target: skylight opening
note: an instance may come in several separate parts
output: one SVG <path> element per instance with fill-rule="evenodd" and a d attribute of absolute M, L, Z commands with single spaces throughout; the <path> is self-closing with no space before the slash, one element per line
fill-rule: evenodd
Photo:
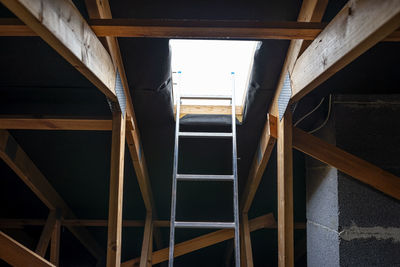
<path fill-rule="evenodd" d="M 175 39 L 170 41 L 172 52 L 173 91 L 176 105 L 177 89 L 183 95 L 231 95 L 233 86 L 232 77 L 234 75 L 235 85 L 235 101 L 236 106 L 242 106 L 245 95 L 248 85 L 250 73 L 252 68 L 254 55 L 258 42 L 254 41 L 208 40 L 183 40 Z M 224 100 L 182 100 L 182 104 L 187 105 L 230 105 L 230 101 Z"/>

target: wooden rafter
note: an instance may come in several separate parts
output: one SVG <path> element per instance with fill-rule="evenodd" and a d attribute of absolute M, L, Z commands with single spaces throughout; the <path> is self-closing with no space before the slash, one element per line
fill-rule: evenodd
<path fill-rule="evenodd" d="M 273 22 L 247 21 L 191 20 L 169 20 L 147 19 L 101 19 L 100 15 L 92 4 L 92 2 L 102 2 L 98 1 L 91 0 L 86 1 L 90 18 L 99 18 L 97 19 L 92 19 L 88 22 L 95 34 L 99 37 L 142 37 L 165 38 L 207 38 L 252 39 L 256 40 L 267 39 L 301 39 L 309 41 L 314 40 L 321 32 L 325 27 L 327 23 L 319 23 L 320 19 L 311 18 L 310 22 L 304 21 L 291 22 L 293 21 Z M 37 34 L 28 27 L 21 21 L 17 19 L 0 19 L 0 36 L 36 36 Z M 398 29 L 382 41 L 400 41 L 400 32 Z M 316 12 L 315 17 L 320 16 Z M 322 8 L 317 8 L 317 10 L 322 10 Z"/>
<path fill-rule="evenodd" d="M 2 259 L 6 262 L 13 266 L 22 266 L 43 267 L 56 267 L 54 265 L 35 253 L 8 236 L 1 231 L 0 232 L 0 259 Z"/>
<path fill-rule="evenodd" d="M 400 200 L 400 178 L 374 165 L 338 148 L 337 147 L 322 140 L 297 128 L 293 128 L 293 148 L 294 148 L 314 158 L 332 166 L 360 181 L 367 184 L 392 197 Z"/>
<path fill-rule="evenodd" d="M 350 0 L 344 7 L 310 45 L 298 59 L 290 75 L 292 87 L 292 101 L 297 101 L 319 85 L 351 62 L 370 48 L 397 29 L 400 25 L 400 5 L 398 0 L 383 0 L 379 1 L 371 0 L 360 0 L 356 1 Z"/>
<path fill-rule="evenodd" d="M 61 0 L 0 0 L 8 8 L 31 29 L 69 62 L 111 100 L 116 101 L 115 87 L 116 75 L 115 68 L 110 56 L 95 34 L 71 1 Z"/>
<path fill-rule="evenodd" d="M 15 140 L 6 130 L 0 130 L 0 156 L 5 162 L 21 179 L 35 194 L 50 210 L 60 209 L 64 218 L 77 219 L 73 213 L 62 198 L 50 184 L 48 181 Z M 75 235 L 90 252 L 93 255 L 98 259 L 102 257 L 103 253 L 100 247 L 85 228 L 78 226 L 67 226 L 70 231 Z"/>

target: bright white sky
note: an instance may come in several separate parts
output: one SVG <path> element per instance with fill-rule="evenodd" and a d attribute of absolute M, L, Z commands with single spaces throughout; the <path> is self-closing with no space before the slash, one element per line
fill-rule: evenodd
<path fill-rule="evenodd" d="M 178 85 L 173 87 L 175 91 L 179 87 L 180 94 L 193 95 L 231 95 L 232 85 L 231 72 L 235 72 L 235 89 L 236 105 L 242 105 L 244 93 L 247 88 L 248 76 L 252 66 L 255 48 L 258 42 L 254 41 L 206 40 L 170 40 L 170 44 L 172 49 L 172 71 L 177 72 L 181 71 L 180 78 L 178 73 L 173 75 L 173 81 Z M 220 102 L 186 100 L 185 104 L 225 104 Z"/>

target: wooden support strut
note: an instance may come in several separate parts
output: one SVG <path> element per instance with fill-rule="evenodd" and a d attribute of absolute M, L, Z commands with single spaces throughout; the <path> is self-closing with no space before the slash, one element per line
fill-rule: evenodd
<path fill-rule="evenodd" d="M 50 211 L 50 212 L 41 234 L 39 241 L 36 248 L 35 252 L 42 257 L 44 257 L 46 253 L 48 246 L 54 231 L 57 221 L 58 220 L 60 219 L 61 215 L 61 211 L 57 209 Z"/>
<path fill-rule="evenodd" d="M 35 253 L 8 236 L 1 231 L 0 232 L 0 259 L 2 259 L 6 262 L 13 266 L 22 266 L 43 267 L 56 267 L 54 265 Z"/>
<path fill-rule="evenodd" d="M 146 220 L 145 225 L 143 239 L 141 254 L 140 263 L 140 267 L 143 267 L 152 266 L 152 248 L 153 242 L 152 244 L 153 232 L 153 221 L 152 214 L 148 212 L 146 216 Z"/>
<path fill-rule="evenodd" d="M 352 177 L 364 183 L 369 185 L 382 192 L 396 199 L 400 200 L 400 178 L 376 166 L 330 144 L 320 139 L 297 128 L 293 128 L 293 148 L 294 148 L 314 158 L 334 167 Z"/>
<path fill-rule="evenodd" d="M 125 121 L 126 115 L 116 110 L 113 115 L 112 145 L 111 150 L 110 183 L 109 206 L 108 228 L 107 251 L 107 267 L 119 267 L 121 262 L 121 252 L 122 230 L 122 215 L 123 193 L 124 171 L 125 140 Z"/>
<path fill-rule="evenodd" d="M 280 122 L 278 128 L 277 153 L 277 183 L 278 205 L 278 266 L 282 267 L 290 266 L 294 266 L 294 248 L 293 213 L 293 170 L 292 147 L 292 121 L 291 117 L 292 115 L 290 110 L 288 110 Z"/>

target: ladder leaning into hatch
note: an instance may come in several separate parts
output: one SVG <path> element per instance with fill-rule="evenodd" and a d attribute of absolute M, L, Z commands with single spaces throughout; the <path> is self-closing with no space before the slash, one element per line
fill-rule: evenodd
<path fill-rule="evenodd" d="M 173 267 L 174 255 L 175 232 L 175 228 L 196 228 L 219 229 L 224 229 L 229 228 L 234 230 L 235 264 L 236 267 L 240 267 L 240 250 L 239 227 L 238 202 L 238 186 L 237 163 L 236 132 L 235 96 L 235 87 L 234 74 L 232 71 L 232 92 L 231 96 L 205 96 L 201 95 L 197 96 L 180 96 L 179 92 L 177 97 L 176 120 L 175 136 L 174 157 L 172 189 L 171 212 L 170 224 L 169 263 L 169 267 Z M 177 182 L 180 181 L 227 181 L 233 183 L 233 204 L 234 222 L 200 222 L 176 221 L 176 202 Z M 178 174 L 178 160 L 179 138 L 232 138 L 232 175 L 214 175 L 210 174 L 206 175 L 194 174 Z M 180 107 L 182 99 L 213 100 L 230 100 L 232 108 L 232 130 L 230 133 L 198 132 L 180 132 Z"/>

